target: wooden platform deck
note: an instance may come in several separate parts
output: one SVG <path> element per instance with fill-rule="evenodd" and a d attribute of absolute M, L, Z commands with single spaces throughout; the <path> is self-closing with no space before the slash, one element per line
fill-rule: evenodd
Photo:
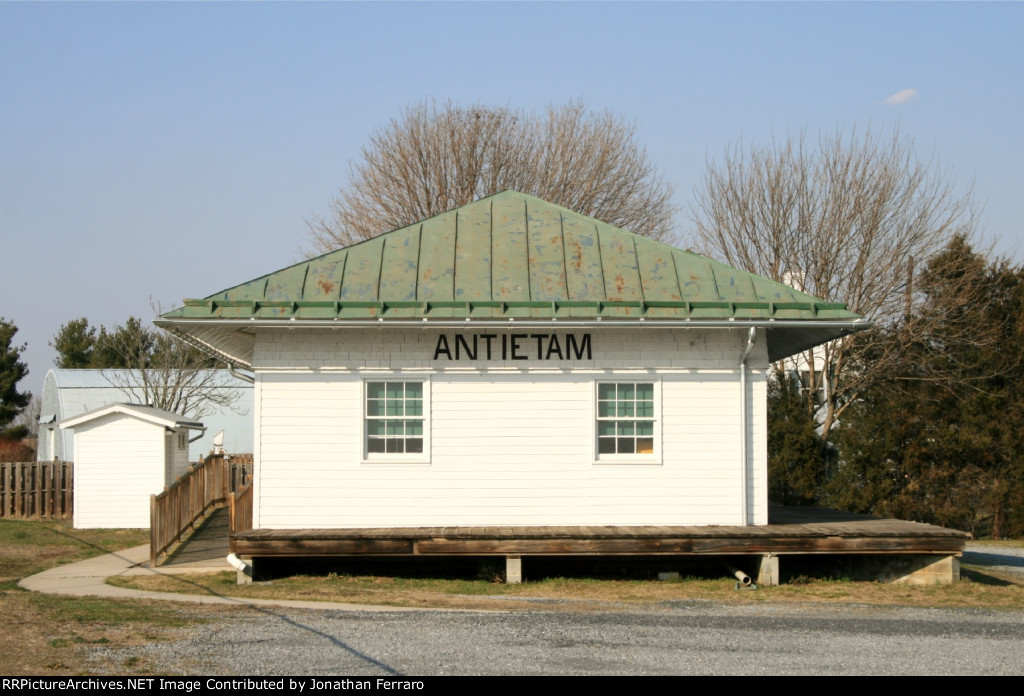
<path fill-rule="evenodd" d="M 278 529 L 248 530 L 231 535 L 232 550 L 239 555 L 254 557 L 325 556 L 391 556 L 428 555 L 432 556 L 637 555 L 932 554 L 959 557 L 970 534 L 927 524 L 875 517 L 819 508 L 772 508 L 767 526 L 597 526 L 459 527 L 370 528 L 350 529 Z"/>

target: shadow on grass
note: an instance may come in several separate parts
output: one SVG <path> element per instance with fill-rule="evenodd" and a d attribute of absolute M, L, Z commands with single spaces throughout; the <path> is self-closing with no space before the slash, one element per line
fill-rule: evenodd
<path fill-rule="evenodd" d="M 978 569 L 961 566 L 961 578 L 977 584 L 996 587 L 1006 587 L 1019 586 L 1021 583 L 1000 578 Z"/>
<path fill-rule="evenodd" d="M 973 550 L 964 552 L 962 563 L 965 563 L 976 566 L 999 566 L 1015 568 L 1024 568 L 1024 556 L 1012 555 L 998 552 L 998 547 L 990 551 L 979 551 Z"/>
<path fill-rule="evenodd" d="M 199 594 L 217 597 L 225 603 L 244 607 L 285 624 L 319 637 L 366 663 L 375 667 L 392 676 L 404 676 L 400 672 L 389 665 L 361 652 L 352 646 L 327 633 L 301 623 L 289 617 L 239 598 L 227 596 L 199 584 L 159 570 L 159 568 L 151 568 L 154 574 L 160 575 L 191 589 L 193 594 Z M 111 553 L 133 568 L 144 564 L 132 563 L 127 557 L 116 552 L 110 552 L 95 543 L 79 538 L 68 532 L 58 529 L 51 529 L 54 533 L 99 551 L 103 554 Z"/>

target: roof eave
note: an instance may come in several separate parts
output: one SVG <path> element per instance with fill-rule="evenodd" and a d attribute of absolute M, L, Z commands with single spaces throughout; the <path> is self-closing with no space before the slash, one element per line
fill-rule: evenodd
<path fill-rule="evenodd" d="M 710 328 L 764 327 L 769 328 L 844 328 L 857 332 L 872 327 L 874 323 L 860 316 L 817 320 L 754 318 L 735 318 L 716 319 L 698 318 L 654 319 L 643 317 L 565 319 L 556 317 L 544 318 L 529 318 L 481 319 L 469 317 L 460 318 L 374 319 L 307 319 L 292 317 L 283 319 L 251 318 L 216 318 L 200 319 L 188 317 L 170 318 L 165 316 L 154 320 L 156 326 L 170 330 L 187 326 L 266 328 L 317 328 L 420 327 L 462 327 L 470 325 L 488 327 L 538 326 L 611 327 L 626 325 L 669 328 L 693 327 Z"/>
<path fill-rule="evenodd" d="M 63 429 L 71 429 L 84 423 L 115 414 L 122 414 L 160 426 L 168 428 L 185 428 L 194 430 L 205 429 L 204 425 L 200 422 L 175 418 L 167 418 L 162 411 L 144 405 L 126 404 L 110 404 L 58 422 L 58 426 Z"/>

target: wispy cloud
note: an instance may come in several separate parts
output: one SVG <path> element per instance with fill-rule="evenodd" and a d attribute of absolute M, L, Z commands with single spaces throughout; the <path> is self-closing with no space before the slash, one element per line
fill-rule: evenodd
<path fill-rule="evenodd" d="M 893 94 L 886 99 L 885 103 L 892 105 L 902 104 L 910 101 L 916 98 L 918 93 L 916 89 L 911 88 L 902 90 Z"/>

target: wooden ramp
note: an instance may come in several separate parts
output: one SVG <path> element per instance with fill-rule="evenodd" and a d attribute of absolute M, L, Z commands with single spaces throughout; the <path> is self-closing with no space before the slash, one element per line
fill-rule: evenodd
<path fill-rule="evenodd" d="M 218 508 L 159 565 L 164 566 L 179 566 L 208 565 L 214 562 L 223 564 L 226 570 L 230 568 L 225 559 L 229 553 L 229 517 L 227 508 Z"/>

